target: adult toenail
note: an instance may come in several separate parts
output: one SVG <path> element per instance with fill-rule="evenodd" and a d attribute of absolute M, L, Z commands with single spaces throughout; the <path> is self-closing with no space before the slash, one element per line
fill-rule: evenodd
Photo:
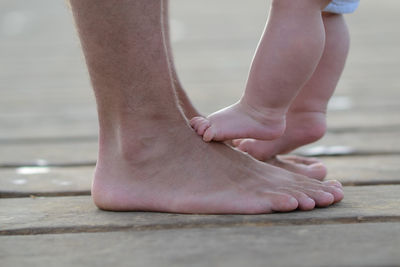
<path fill-rule="evenodd" d="M 323 164 L 321 163 L 315 163 L 315 164 L 308 166 L 312 169 L 321 169 L 325 168 Z"/>
<path fill-rule="evenodd" d="M 343 195 L 343 190 L 342 190 L 338 188 L 334 188 L 333 191 L 337 194 Z"/>
<path fill-rule="evenodd" d="M 327 197 L 325 198 L 329 198 L 333 201 L 332 202 L 334 201 L 334 197 L 333 194 L 327 192 L 323 192 L 323 194 L 322 194 L 324 198 Z"/>
<path fill-rule="evenodd" d="M 295 206 L 293 205 L 298 205 L 298 201 L 293 197 L 292 196 L 289 200 L 289 204 Z"/>
<path fill-rule="evenodd" d="M 325 181 L 324 184 L 329 186 L 333 186 L 340 187 L 341 189 L 342 185 L 342 184 L 336 180 L 327 180 L 329 181 Z"/>

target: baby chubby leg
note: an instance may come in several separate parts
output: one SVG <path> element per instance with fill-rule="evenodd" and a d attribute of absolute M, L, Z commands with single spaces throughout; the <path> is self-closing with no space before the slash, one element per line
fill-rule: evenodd
<path fill-rule="evenodd" d="M 260 160 L 265 161 L 276 155 L 287 153 L 299 147 L 316 141 L 322 137 L 325 133 L 326 127 L 326 109 L 328 101 L 333 93 L 343 70 L 348 53 L 350 40 L 348 30 L 342 14 L 323 13 L 323 19 L 326 35 L 325 50 L 316 70 L 310 79 L 302 89 L 293 102 L 287 114 L 287 126 L 284 135 L 279 139 L 272 141 L 265 141 L 249 139 L 238 140 L 233 143 L 240 149 L 250 154 Z"/>
<path fill-rule="evenodd" d="M 197 117 L 191 121 L 193 128 L 207 141 L 215 140 L 220 141 L 238 138 L 251 138 L 267 140 L 275 139 L 283 134 L 285 127 L 285 115 L 291 103 L 299 91 L 311 76 L 317 66 L 323 51 L 325 39 L 325 32 L 320 11 L 328 4 L 328 0 L 317 0 L 313 1 L 305 0 L 294 1 L 290 0 L 274 0 L 272 5 L 268 21 L 264 32 L 259 44 L 252 63 L 244 95 L 238 103 L 212 114 L 206 119 Z"/>

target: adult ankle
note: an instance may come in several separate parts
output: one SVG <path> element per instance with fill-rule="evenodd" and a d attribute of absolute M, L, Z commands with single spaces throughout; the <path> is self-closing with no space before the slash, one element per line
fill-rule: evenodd
<path fill-rule="evenodd" d="M 123 160 L 134 161 L 140 158 L 145 158 L 152 154 L 151 151 L 157 150 L 157 153 L 161 153 L 163 149 L 166 150 L 164 143 L 169 143 L 169 139 L 178 132 L 183 132 L 185 128 L 189 129 L 184 119 L 177 118 L 174 120 L 170 119 L 168 120 L 160 119 L 160 120 L 153 118 L 152 120 L 127 122 L 117 125 L 113 128 L 103 129 L 100 130 L 99 146 L 99 155 L 110 155 L 115 156 Z"/>

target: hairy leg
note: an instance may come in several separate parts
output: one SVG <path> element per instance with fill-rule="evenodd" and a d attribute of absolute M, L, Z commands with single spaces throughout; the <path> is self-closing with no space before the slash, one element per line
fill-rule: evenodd
<path fill-rule="evenodd" d="M 193 117 L 201 115 L 200 114 L 191 102 L 186 92 L 185 92 L 177 74 L 177 73 L 173 59 L 173 55 L 172 50 L 170 38 L 170 31 L 168 15 L 169 11 L 169 0 L 165 0 L 164 4 L 165 3 L 163 11 L 163 29 L 165 33 L 165 41 L 171 72 L 174 85 L 179 104 L 183 112 L 188 119 Z"/>
<path fill-rule="evenodd" d="M 238 140 L 233 143 L 243 151 L 247 152 L 256 158 L 265 161 L 276 155 L 287 153 L 299 147 L 316 141 L 324 135 L 326 130 L 326 112 L 327 104 L 335 89 L 344 67 L 348 52 L 350 40 L 348 30 L 344 19 L 342 15 L 327 13 L 323 13 L 323 19 L 326 35 L 326 40 L 323 54 L 317 68 L 310 79 L 302 89 L 293 102 L 287 114 L 287 127 L 283 136 L 277 140 L 271 141 L 265 141 L 249 139 Z"/>
<path fill-rule="evenodd" d="M 110 210 L 137 210 L 194 213 L 266 213 L 276 211 L 289 211 L 297 208 L 305 210 L 311 209 L 315 206 L 327 206 L 342 199 L 343 195 L 340 183 L 335 181 L 321 182 L 312 180 L 257 161 L 222 144 L 207 144 L 201 141 L 189 126 L 177 105 L 166 51 L 164 33 L 162 27 L 162 10 L 165 2 L 157 0 L 72 0 L 71 4 L 96 97 L 98 108 L 100 132 L 99 139 L 99 154 L 92 189 L 92 196 L 96 205 L 100 208 Z"/>
<path fill-rule="evenodd" d="M 212 114 L 208 118 L 196 117 L 191 121 L 192 125 L 205 141 L 221 141 L 238 138 L 252 138 L 266 140 L 272 140 L 278 138 L 284 133 L 285 125 L 285 115 L 297 94 L 313 73 L 322 55 L 325 39 L 325 32 L 321 15 L 321 10 L 328 4 L 328 0 L 318 0 L 314 1 L 304 0 L 293 1 L 289 0 L 274 0 L 272 4 L 270 13 L 264 33 L 259 44 L 252 63 L 244 95 L 238 103 Z"/>

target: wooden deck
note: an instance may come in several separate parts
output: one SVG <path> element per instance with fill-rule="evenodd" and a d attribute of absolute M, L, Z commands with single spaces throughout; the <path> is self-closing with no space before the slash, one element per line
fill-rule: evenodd
<path fill-rule="evenodd" d="M 347 17 L 352 36 L 352 48 L 345 72 L 331 103 L 328 117 L 329 129 L 324 139 L 299 151 L 303 154 L 321 157 L 329 167 L 329 177 L 340 180 L 345 186 L 345 199 L 333 207 L 313 211 L 251 216 L 227 215 L 188 215 L 140 212 L 107 212 L 98 210 L 91 201 L 90 186 L 97 150 L 97 121 L 94 101 L 82 56 L 69 11 L 63 0 L 7 1 L 0 2 L 0 266 L 7 266 L 294 266 L 400 266 L 400 62 L 399 1 L 388 0 L 378 4 L 372 1 L 362 1 L 358 12 Z M 242 92 L 251 58 L 264 24 L 268 3 L 262 0 L 244 1 L 221 0 L 217 1 L 171 0 L 172 38 L 179 74 L 191 97 L 202 112 L 208 113 L 236 101 Z"/>

